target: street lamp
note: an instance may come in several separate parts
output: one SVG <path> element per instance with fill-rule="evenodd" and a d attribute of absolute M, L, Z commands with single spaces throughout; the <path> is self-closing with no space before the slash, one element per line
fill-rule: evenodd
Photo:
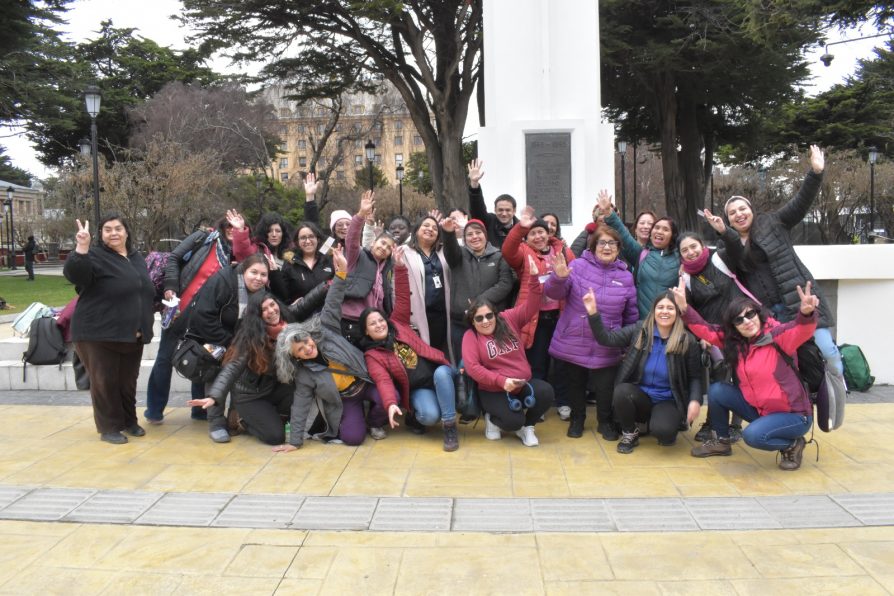
<path fill-rule="evenodd" d="M 621 158 L 621 216 L 622 222 L 627 223 L 626 214 L 626 186 L 625 163 L 627 144 L 625 141 L 618 141 L 617 148 Z"/>
<path fill-rule="evenodd" d="M 90 156 L 91 152 L 91 143 L 90 139 L 86 138 L 82 138 L 79 142 L 80 155 L 85 156 Z"/>
<path fill-rule="evenodd" d="M 402 164 L 403 163 L 399 163 L 396 169 L 396 176 L 399 183 L 399 213 L 402 217 L 403 213 L 403 208 L 402 185 L 402 181 L 404 177 L 405 170 Z"/>
<path fill-rule="evenodd" d="M 870 166 L 870 205 L 869 228 L 869 233 L 873 234 L 875 229 L 874 222 L 875 205 L 874 202 L 874 166 L 878 158 L 878 151 L 876 147 L 869 147 L 868 155 L 868 159 Z"/>
<path fill-rule="evenodd" d="M 97 131 L 96 118 L 99 114 L 101 101 L 101 94 L 99 88 L 94 85 L 90 85 L 85 89 L 84 96 L 87 112 L 90 116 L 91 120 L 91 146 L 93 166 L 94 215 L 95 222 L 94 226 L 99 226 L 100 218 L 100 203 L 98 161 Z"/>
<path fill-rule="evenodd" d="M 373 161 L 375 156 L 375 152 L 376 146 L 370 139 L 365 145 L 365 152 L 366 156 L 369 166 L 369 183 L 370 191 L 373 191 L 374 187 L 373 168 Z"/>
<path fill-rule="evenodd" d="M 16 254 L 14 234 L 14 203 L 13 199 L 14 195 L 14 188 L 10 185 L 7 189 L 7 199 L 3 202 L 9 212 L 9 223 L 8 242 L 9 246 L 8 259 L 8 265 L 11 270 L 16 270 Z"/>

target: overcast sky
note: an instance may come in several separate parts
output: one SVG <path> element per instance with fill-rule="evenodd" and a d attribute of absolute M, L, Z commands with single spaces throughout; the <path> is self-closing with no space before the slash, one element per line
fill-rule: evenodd
<path fill-rule="evenodd" d="M 162 45 L 182 49 L 187 47 L 184 38 L 190 33 L 169 18 L 181 10 L 180 0 L 154 0 L 150 2 L 139 0 L 74 0 L 67 14 L 68 25 L 64 27 L 70 41 L 81 41 L 95 37 L 102 20 L 111 19 L 117 28 L 132 27 L 137 29 L 137 33 Z M 823 66 L 818 60 L 825 50 L 821 47 L 812 52 L 808 58 L 814 79 L 806 88 L 811 95 L 824 91 L 854 72 L 858 59 L 872 56 L 874 47 L 881 47 L 887 38 L 877 38 L 833 46 L 830 50 L 836 56 L 830 67 Z M 39 162 L 33 149 L 21 131 L 2 129 L 0 133 L 0 145 L 4 145 L 14 165 L 27 170 L 41 178 L 54 174 Z M 875 29 L 866 28 L 862 31 L 849 31 L 830 40 L 849 39 L 875 33 Z M 466 136 L 477 133 L 477 109 L 471 109 L 468 114 L 471 121 L 466 128 Z M 211 65 L 216 71 L 224 71 L 229 63 L 224 59 L 219 59 Z"/>

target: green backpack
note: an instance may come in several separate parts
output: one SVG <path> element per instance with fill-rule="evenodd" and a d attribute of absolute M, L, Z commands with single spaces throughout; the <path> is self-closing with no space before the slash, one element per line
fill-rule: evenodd
<path fill-rule="evenodd" d="M 854 345 L 842 344 L 839 349 L 844 368 L 844 376 L 849 390 L 864 392 L 869 390 L 875 381 L 875 377 L 871 375 L 869 364 L 860 348 Z"/>

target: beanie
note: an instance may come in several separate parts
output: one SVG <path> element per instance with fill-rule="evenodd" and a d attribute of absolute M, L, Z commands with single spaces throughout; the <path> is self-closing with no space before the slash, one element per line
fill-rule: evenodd
<path fill-rule="evenodd" d="M 469 219 L 466 224 L 464 231 L 469 229 L 471 225 L 479 227 L 484 234 L 487 239 L 487 232 L 486 227 L 482 221 L 478 219 Z"/>
<path fill-rule="evenodd" d="M 344 210 L 337 210 L 332 212 L 330 216 L 330 224 L 329 226 L 330 230 L 334 228 L 335 224 L 342 219 L 352 219 L 351 215 L 348 211 Z"/>

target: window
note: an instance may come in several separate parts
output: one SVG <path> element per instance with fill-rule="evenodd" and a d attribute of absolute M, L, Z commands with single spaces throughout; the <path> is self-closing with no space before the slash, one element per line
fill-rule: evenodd
<path fill-rule="evenodd" d="M 358 139 L 354 141 L 354 145 L 355 149 L 361 149 L 363 146 L 362 140 Z"/>
<path fill-rule="evenodd" d="M 354 162 L 355 160 L 355 164 L 360 165 L 364 164 L 363 163 L 363 156 L 361 155 L 355 155 Z"/>
<path fill-rule="evenodd" d="M 358 133 L 360 133 L 362 127 L 361 127 L 360 123 L 354 123 L 352 127 L 353 132 Z"/>
<path fill-rule="evenodd" d="M 299 167 L 303 167 L 302 168 L 307 166 L 307 158 L 304 156 L 300 156 L 299 159 Z"/>
<path fill-rule="evenodd" d="M 374 137 L 372 140 L 376 147 L 381 147 L 382 145 L 382 139 L 379 135 L 378 137 Z"/>
<path fill-rule="evenodd" d="M 382 155 L 377 153 L 374 157 L 374 163 L 378 165 L 379 164 L 381 163 L 382 159 Z"/>
<path fill-rule="evenodd" d="M 338 170 L 336 173 L 336 180 L 339 181 L 344 181 L 346 180 L 346 176 L 344 170 Z"/>
<path fill-rule="evenodd" d="M 304 150 L 307 148 L 307 144 L 306 140 L 302 139 L 297 141 L 297 146 L 299 150 Z"/>
<path fill-rule="evenodd" d="M 326 159 L 324 156 L 320 156 L 317 163 L 318 167 L 323 168 L 324 168 L 326 163 Z"/>
<path fill-rule="evenodd" d="M 422 136 L 418 135 L 414 135 L 414 145 L 419 146 L 423 144 Z"/>
<path fill-rule="evenodd" d="M 283 142 L 278 145 L 280 152 L 287 152 L 288 150 L 288 148 L 287 143 Z"/>
<path fill-rule="evenodd" d="M 321 135 L 324 134 L 325 129 L 325 125 L 321 123 L 317 125 L 316 130 L 317 128 L 317 133 Z"/>
<path fill-rule="evenodd" d="M 279 114 L 281 118 L 289 118 L 291 115 L 291 110 L 288 108 L 282 108 L 279 110 Z"/>
<path fill-rule="evenodd" d="M 401 153 L 396 153 L 395 156 L 395 162 L 398 164 L 402 164 L 403 160 L 403 154 Z"/>
<path fill-rule="evenodd" d="M 284 182 L 288 181 L 289 177 L 289 175 L 287 172 L 283 172 L 281 173 L 280 174 L 280 178 L 282 182 Z"/>
<path fill-rule="evenodd" d="M 402 131 L 403 129 L 403 124 L 402 120 L 396 120 L 394 124 L 394 127 L 396 131 Z"/>
<path fill-rule="evenodd" d="M 306 127 L 304 124 L 300 124 L 297 128 L 297 132 L 300 134 L 302 134 L 306 133 Z"/>
<path fill-rule="evenodd" d="M 364 110 L 363 109 L 363 105 L 361 104 L 354 104 L 352 107 L 352 113 L 355 114 L 362 114 Z"/>
<path fill-rule="evenodd" d="M 280 169 L 284 169 L 288 168 L 288 158 L 286 157 L 281 157 L 279 161 L 279 167 Z"/>
<path fill-rule="evenodd" d="M 395 136 L 394 139 L 394 145 L 397 146 L 402 146 L 403 144 L 403 137 L 401 136 Z"/>

